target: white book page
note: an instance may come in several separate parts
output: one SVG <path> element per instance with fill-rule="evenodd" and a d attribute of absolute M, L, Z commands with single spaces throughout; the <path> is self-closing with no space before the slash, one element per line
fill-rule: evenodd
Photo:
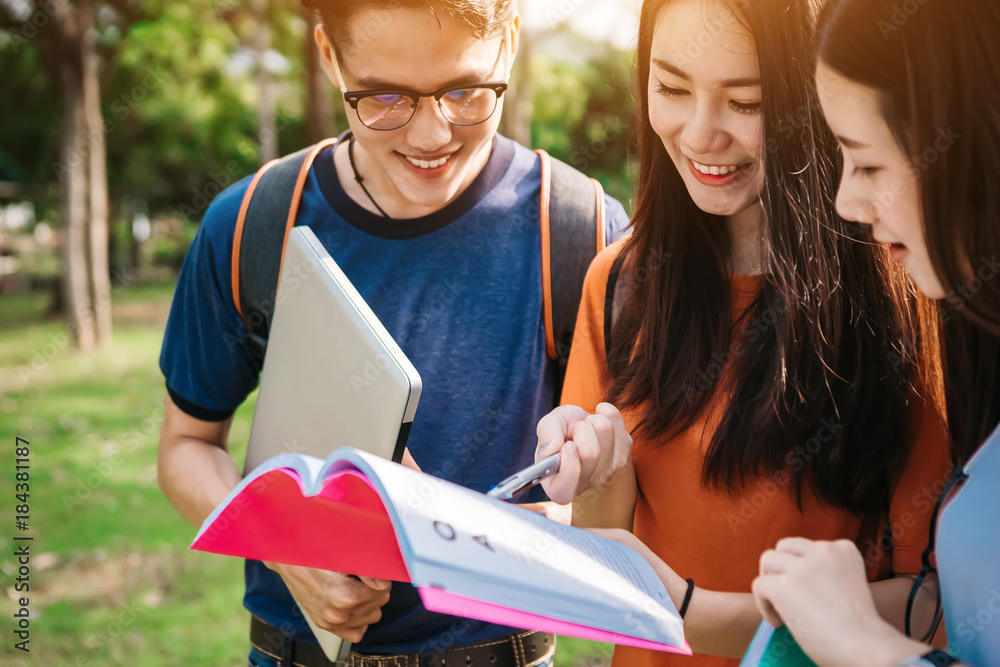
<path fill-rule="evenodd" d="M 415 586 L 437 586 L 455 594 L 648 639 L 667 642 L 683 641 L 682 622 L 659 578 L 644 559 L 628 547 L 552 521 L 543 516 L 389 462 L 364 458 L 375 471 L 394 508 L 408 544 L 402 547 L 410 562 Z M 524 606 L 529 599 L 542 607 Z"/>

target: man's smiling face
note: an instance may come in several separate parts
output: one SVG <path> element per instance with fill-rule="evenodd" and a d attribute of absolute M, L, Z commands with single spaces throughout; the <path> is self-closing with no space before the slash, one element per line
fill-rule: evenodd
<path fill-rule="evenodd" d="M 341 88 L 346 91 L 401 89 L 424 93 L 455 85 L 507 80 L 511 66 L 518 25 L 517 20 L 499 36 L 483 39 L 476 37 L 468 26 L 445 14 L 403 8 L 377 12 L 377 22 L 371 9 L 356 13 L 345 28 L 347 37 L 337 44 L 338 68 L 329 61 L 334 54 L 324 33 L 316 31 L 324 65 L 336 85 L 338 74 L 343 77 Z M 355 137 L 358 167 L 375 199 L 395 217 L 416 217 L 442 208 L 459 196 L 474 180 L 488 160 L 500 120 L 503 100 L 502 95 L 491 118 L 477 125 L 459 126 L 447 121 L 433 98 L 422 97 L 411 120 L 400 128 L 387 131 L 373 130 L 362 123 L 354 109 L 347 107 L 347 115 Z M 398 213 L 412 211 L 412 216 Z M 378 30 L 365 30 L 376 25 Z"/>

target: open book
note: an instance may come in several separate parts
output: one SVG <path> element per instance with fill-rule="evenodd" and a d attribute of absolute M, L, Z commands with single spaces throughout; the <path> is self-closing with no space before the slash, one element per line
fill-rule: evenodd
<path fill-rule="evenodd" d="M 510 626 L 656 650 L 689 654 L 681 619 L 658 576 L 638 553 L 623 545 L 386 460 L 354 449 L 338 449 L 326 461 L 295 453 L 278 454 L 252 471 L 203 524 L 190 548 L 207 552 L 413 583 L 427 609 Z"/>
<path fill-rule="evenodd" d="M 815 663 L 803 652 L 787 627 L 775 628 L 765 621 L 760 626 L 748 650 L 740 664 L 740 667 L 816 667 Z"/>

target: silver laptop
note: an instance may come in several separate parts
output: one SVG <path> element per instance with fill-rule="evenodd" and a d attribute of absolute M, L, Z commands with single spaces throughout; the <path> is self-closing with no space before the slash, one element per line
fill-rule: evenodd
<path fill-rule="evenodd" d="M 400 462 L 421 391 L 421 379 L 413 366 L 309 227 L 293 227 L 287 244 L 279 286 L 243 474 L 275 455 L 291 451 L 324 458 L 340 447 L 350 446 Z"/>
<path fill-rule="evenodd" d="M 401 461 L 422 388 L 420 376 L 364 300 L 308 227 L 293 227 L 285 251 L 272 322 L 244 470 L 244 475 L 271 457 L 286 452 L 298 452 L 325 459 L 331 452 L 346 445 L 397 461 Z M 345 660 L 350 644 L 319 628 L 305 615 L 327 657 L 334 661 Z"/>

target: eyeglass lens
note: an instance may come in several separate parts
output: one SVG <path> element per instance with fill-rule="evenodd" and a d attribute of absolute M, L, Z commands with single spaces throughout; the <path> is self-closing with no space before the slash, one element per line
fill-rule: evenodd
<path fill-rule="evenodd" d="M 475 125 L 486 121 L 495 111 L 498 99 L 497 92 L 491 88 L 472 88 L 451 91 L 442 95 L 438 103 L 440 110 L 447 120 L 456 125 Z M 416 107 L 412 98 L 402 94 L 387 94 L 365 97 L 358 101 L 357 112 L 361 121 L 370 128 L 378 130 L 388 130 L 397 129 L 408 123 L 414 114 Z"/>
<path fill-rule="evenodd" d="M 953 489 L 968 478 L 962 468 L 958 467 L 946 484 L 936 503 L 931 516 L 929 543 L 922 555 L 923 569 L 913 584 L 907 605 L 905 623 L 906 635 L 927 642 L 933 637 L 942 618 L 942 603 L 937 581 L 929 583 L 934 592 L 927 591 L 923 585 L 928 574 L 936 574 L 937 570 L 931 564 L 930 559 L 935 550 L 935 540 L 938 517 L 943 503 Z M 934 606 L 932 607 L 925 601 L 919 604 L 916 602 L 921 593 L 934 594 Z"/>

